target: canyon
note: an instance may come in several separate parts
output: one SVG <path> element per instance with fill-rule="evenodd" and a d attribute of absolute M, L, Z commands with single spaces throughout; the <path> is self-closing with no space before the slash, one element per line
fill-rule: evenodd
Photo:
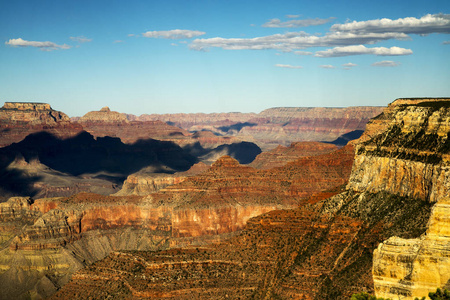
<path fill-rule="evenodd" d="M 23 141 L 0 149 L 3 164 L 39 177 L 45 169 L 50 179 L 54 170 L 82 178 L 99 170 L 108 171 L 95 179 L 102 180 L 119 175 L 125 182 L 104 195 L 88 191 L 49 198 L 11 197 L 0 205 L 0 299 L 107 299 L 225 299 L 349 299 L 352 294 L 364 291 L 380 297 L 411 299 L 424 296 L 438 287 L 448 287 L 449 254 L 450 122 L 450 98 L 395 99 L 387 108 L 275 108 L 256 114 L 193 114 L 165 115 L 154 121 L 153 115 L 134 116 L 112 112 L 107 107 L 73 121 L 84 128 L 83 123 L 92 131 L 65 138 L 49 137 L 48 133 L 31 135 Z M 57 165 L 81 150 L 69 143 L 76 140 L 80 144 L 92 144 L 96 150 L 103 145 L 120 145 L 121 152 L 106 152 L 113 157 L 121 157 L 139 145 L 152 145 L 154 153 L 163 150 L 149 166 L 136 168 L 103 162 L 99 168 L 83 173 L 69 164 Z M 264 152 L 253 151 L 251 157 L 231 157 L 234 142 L 223 145 L 215 144 L 218 140 L 228 138 L 244 141 L 247 133 Z M 160 126 L 164 142 L 145 135 L 127 142 L 121 140 L 139 126 Z M 66 150 L 67 156 L 54 160 L 52 155 L 35 155 L 40 143 L 54 145 Z M 359 134 L 368 120 L 365 130 L 358 140 L 346 142 Z M 122 129 L 111 131 L 115 123 Z M 253 149 L 250 144 L 243 149 Z"/>
<path fill-rule="evenodd" d="M 210 167 L 201 163 L 182 173 L 183 179 L 175 179 L 166 186 L 163 180 L 133 184 L 130 180 L 115 197 L 89 193 L 81 193 L 68 197 L 44 198 L 34 200 L 24 197 L 11 198 L 6 202 L 0 204 L 1 219 L 0 226 L 2 234 L 0 257 L 0 281 L 4 283 L 0 299 L 43 298 L 48 297 L 67 283 L 73 273 L 102 259 L 112 252 L 131 250 L 162 250 L 180 247 L 201 247 L 233 237 L 243 230 L 248 220 L 269 211 L 279 209 L 296 207 L 300 199 L 343 185 L 349 175 L 353 158 L 353 149 L 350 145 L 337 151 L 312 157 L 305 157 L 289 163 L 282 167 L 266 170 L 259 170 L 243 165 L 230 156 L 223 156 Z"/>
<path fill-rule="evenodd" d="M 95 136 L 102 136 L 106 134 L 119 137 L 125 141 L 136 140 L 135 133 L 124 127 L 137 128 L 146 124 L 159 124 L 160 128 L 151 136 L 166 140 L 171 140 L 181 145 L 185 145 L 192 142 L 191 138 L 198 140 L 203 147 L 208 142 L 216 145 L 240 141 L 254 142 L 264 151 L 272 149 L 279 145 L 288 146 L 293 142 L 304 141 L 324 141 L 331 142 L 350 132 L 362 132 L 368 120 L 382 112 L 382 107 L 362 107 L 330 108 L 271 108 L 258 113 L 214 113 L 206 114 L 202 113 L 182 114 L 145 114 L 138 116 L 110 111 L 107 107 L 98 112 L 90 112 L 80 118 L 72 118 L 72 120 L 81 124 L 86 131 L 90 132 Z M 188 133 L 198 133 L 207 131 L 212 133 L 206 141 Z M 113 121 L 120 120 L 119 126 L 112 126 Z M 175 126 L 178 130 L 171 129 L 170 125 Z M 129 134 L 124 134 L 126 130 Z M 160 135 L 165 132 L 165 136 Z"/>
<path fill-rule="evenodd" d="M 347 186 L 323 191 L 301 199 L 297 208 L 271 211 L 248 220 L 244 229 L 236 236 L 211 244 L 156 251 L 115 251 L 104 259 L 75 273 L 72 278 L 52 299 L 64 299 L 68 297 L 88 297 L 105 298 L 111 295 L 121 298 L 144 298 L 188 299 L 193 296 L 202 299 L 237 298 L 266 299 L 347 299 L 354 293 L 363 291 L 385 297 L 408 299 L 425 296 L 428 292 L 448 285 L 448 189 L 449 121 L 450 99 L 399 99 L 390 104 L 382 114 L 369 122 L 365 134 L 354 143 L 356 156 Z M 107 285 L 108 289 L 94 288 Z"/>

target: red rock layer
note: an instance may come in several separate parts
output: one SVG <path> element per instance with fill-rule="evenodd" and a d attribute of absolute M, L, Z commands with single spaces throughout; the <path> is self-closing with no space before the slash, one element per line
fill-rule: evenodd
<path fill-rule="evenodd" d="M 67 138 L 75 136 L 83 130 L 80 125 L 72 123 L 67 115 L 61 112 L 53 110 L 49 104 L 41 103 L 34 103 L 6 102 L 4 106 L 0 110 L 0 148 L 20 141 L 30 134 L 43 131 L 49 132 L 59 138 Z"/>
<path fill-rule="evenodd" d="M 287 147 L 279 145 L 278 147 L 272 150 L 264 152 L 258 155 L 253 162 L 248 165 L 258 169 L 268 169 L 276 167 L 280 167 L 284 165 L 289 162 L 296 160 L 300 157 L 305 157 L 312 156 L 329 153 L 338 149 L 337 146 L 331 144 L 315 142 L 295 142 L 297 143 L 292 143 L 290 147 Z"/>

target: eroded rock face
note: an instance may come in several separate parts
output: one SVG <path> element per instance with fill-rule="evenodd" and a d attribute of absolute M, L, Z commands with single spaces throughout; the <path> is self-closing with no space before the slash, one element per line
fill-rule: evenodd
<path fill-rule="evenodd" d="M 172 174 L 159 174 L 140 172 L 133 174 L 128 176 L 123 185 L 121 190 L 114 195 L 120 196 L 129 195 L 147 195 L 160 190 L 168 186 L 180 183 L 185 180 L 189 176 L 191 176 L 199 174 L 207 170 L 209 166 L 201 162 L 194 165 L 187 171 L 183 172 L 179 172 Z"/>
<path fill-rule="evenodd" d="M 380 244 L 374 252 L 373 267 L 373 272 L 375 291 L 378 296 L 394 299 L 400 295 L 404 299 L 413 299 L 416 297 L 428 296 L 428 293 L 436 290 L 436 287 L 442 287 L 449 288 L 450 278 L 450 198 L 442 198 L 434 206 L 432 210 L 426 233 L 419 238 L 415 239 L 404 239 L 397 237 L 392 237 Z"/>
<path fill-rule="evenodd" d="M 28 135 L 32 133 L 44 131 L 48 132 L 60 138 L 65 138 L 72 137 L 82 131 L 82 126 L 72 123 L 67 115 L 61 112 L 53 110 L 49 104 L 43 103 L 13 102 L 6 102 L 0 110 L 0 134 L 1 132 L 0 148 L 20 141 Z"/>
<path fill-rule="evenodd" d="M 401 99 L 392 103 L 384 113 L 369 123 L 366 131 L 356 149 L 356 156 L 348 188 L 357 191 L 387 191 L 392 193 L 421 199 L 433 202 L 450 194 L 450 99 Z"/>

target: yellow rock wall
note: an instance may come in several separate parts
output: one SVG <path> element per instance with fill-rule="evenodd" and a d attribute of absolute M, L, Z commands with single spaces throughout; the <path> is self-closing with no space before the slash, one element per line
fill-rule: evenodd
<path fill-rule="evenodd" d="M 408 300 L 417 297 L 427 296 L 429 292 L 444 287 L 449 288 L 450 282 L 450 198 L 448 197 L 438 201 L 433 208 L 431 216 L 428 224 L 428 230 L 421 238 L 409 240 L 393 237 L 380 244 L 374 252 L 373 269 L 373 276 L 376 296 L 385 298 L 398 299 L 398 298 Z"/>

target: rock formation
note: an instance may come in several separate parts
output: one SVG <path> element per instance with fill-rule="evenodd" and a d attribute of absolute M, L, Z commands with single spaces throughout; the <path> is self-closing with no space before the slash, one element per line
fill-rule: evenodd
<path fill-rule="evenodd" d="M 82 131 L 82 126 L 72 123 L 67 115 L 61 112 L 53 110 L 49 104 L 41 103 L 15 102 L 6 102 L 0 110 L 0 147 L 2 147 L 19 142 L 25 138 L 28 134 L 44 131 L 52 134 L 62 139 L 74 136 Z"/>
<path fill-rule="evenodd" d="M 437 287 L 450 289 L 450 198 L 444 198 L 439 200 L 434 206 L 432 210 L 426 233 L 419 238 L 415 239 L 404 239 L 397 237 L 392 237 L 380 244 L 374 252 L 373 273 L 374 279 L 375 291 L 378 296 L 387 297 L 394 299 L 400 295 L 404 299 L 413 299 L 417 297 L 427 296 L 429 292 L 435 291 Z"/>
<path fill-rule="evenodd" d="M 188 171 L 182 172 L 177 172 L 173 174 L 164 174 L 146 173 L 142 171 L 133 174 L 128 176 L 124 182 L 121 190 L 115 194 L 119 196 L 130 195 L 147 195 L 160 190 L 168 186 L 180 183 L 186 179 L 190 176 L 196 175 L 201 173 L 207 170 L 210 167 L 202 162 L 200 162 L 192 166 Z"/>
<path fill-rule="evenodd" d="M 268 169 L 276 167 L 280 167 L 288 163 L 296 160 L 300 157 L 305 157 L 312 156 L 329 153 L 337 150 L 337 147 L 331 144 L 322 143 L 316 142 L 296 142 L 287 147 L 280 145 L 276 148 L 272 150 L 264 152 L 258 155 L 253 162 L 248 165 L 258 169 Z"/>
<path fill-rule="evenodd" d="M 190 131 L 208 130 L 224 136 L 235 136 L 247 141 L 255 142 L 264 151 L 274 148 L 279 145 L 288 146 L 293 142 L 302 141 L 332 141 L 345 134 L 357 130 L 364 130 L 367 121 L 382 112 L 383 107 L 348 107 L 346 108 L 273 108 L 265 110 L 258 114 L 252 113 L 189 114 L 143 115 L 134 118 L 141 120 L 160 120 Z"/>
<path fill-rule="evenodd" d="M 107 297 L 109 293 L 119 297 L 149 297 L 169 299 L 189 299 L 193 296 L 199 299 L 224 298 L 283 299 L 347 299 L 355 292 L 384 293 L 389 291 L 394 299 L 402 295 L 416 296 L 416 292 L 425 288 L 435 290 L 438 285 L 447 284 L 448 232 L 447 228 L 448 192 L 448 139 L 450 130 L 448 114 L 450 99 L 400 99 L 391 104 L 384 113 L 372 121 L 365 134 L 356 145 L 357 155 L 346 190 L 332 189 L 298 201 L 299 207 L 291 210 L 275 210 L 249 220 L 245 228 L 239 235 L 212 245 L 195 248 L 174 249 L 157 252 L 116 252 L 88 268 L 81 270 L 55 295 L 54 299 L 73 297 Z M 206 171 L 195 180 L 185 180 L 179 185 L 171 186 L 152 195 L 153 201 L 161 199 L 177 202 L 188 200 L 199 205 L 212 190 L 204 183 Z M 264 179 L 270 191 L 276 181 L 269 174 L 285 170 L 280 185 L 286 185 L 285 193 L 295 195 L 294 183 L 304 187 L 307 182 L 295 178 L 300 169 L 290 169 L 300 164 L 307 167 L 304 172 L 322 164 L 316 156 L 300 159 L 284 167 L 267 170 Z M 221 189 L 229 194 L 224 202 L 255 196 L 259 184 L 247 181 L 264 171 L 238 169 L 230 173 L 239 174 L 233 181 L 230 177 Z M 209 173 L 225 164 L 229 170 L 240 167 L 226 158 L 211 168 Z M 329 156 L 323 163 L 324 170 L 338 160 Z M 183 193 L 195 190 L 198 196 L 193 200 Z M 180 196 L 172 197 L 166 194 L 169 190 L 178 191 Z M 108 286 L 107 290 L 100 291 L 94 286 Z M 309 183 L 315 182 L 319 177 L 309 176 Z M 218 179 L 229 176 L 223 169 Z M 376 260 L 373 266 L 373 252 L 376 248 Z M 439 268 L 440 272 L 427 272 Z"/>

